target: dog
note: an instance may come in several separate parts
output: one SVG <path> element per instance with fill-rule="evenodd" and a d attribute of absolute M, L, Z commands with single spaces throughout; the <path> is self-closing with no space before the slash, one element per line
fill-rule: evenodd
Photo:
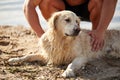
<path fill-rule="evenodd" d="M 38 44 L 39 46 L 39 53 L 37 54 L 32 54 L 26 55 L 22 57 L 16 58 L 11 58 L 7 61 L 10 63 L 20 62 L 27 61 L 34 61 L 36 60 L 41 61 L 47 64 L 51 64 L 57 66 L 57 65 L 68 64 L 68 66 L 67 68 L 62 75 L 64 77 L 73 77 L 75 76 L 75 72 L 73 71 L 77 70 L 83 66 L 89 61 L 95 59 L 93 58 L 98 58 L 105 55 L 111 55 L 116 57 L 120 57 L 120 31 L 114 30 L 107 30 L 105 34 L 105 41 L 104 45 L 102 49 L 96 52 L 94 52 L 91 50 L 91 46 L 90 42 L 91 38 L 88 34 L 89 30 L 84 30 L 80 28 L 80 20 L 78 16 L 74 13 L 70 11 L 61 11 L 54 13 L 50 19 L 48 20 L 49 28 L 41 37 Z"/>

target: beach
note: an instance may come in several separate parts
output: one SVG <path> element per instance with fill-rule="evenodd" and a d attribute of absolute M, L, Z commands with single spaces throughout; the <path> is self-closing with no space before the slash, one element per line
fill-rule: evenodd
<path fill-rule="evenodd" d="M 38 39 L 35 34 L 31 29 L 26 28 L 22 26 L 12 27 L 14 26 L 0 26 L 0 80 L 120 80 L 120 58 L 111 57 L 111 56 L 102 57 L 98 59 L 94 59 L 94 60 L 87 63 L 87 65 L 81 68 L 77 71 L 75 72 L 77 76 L 78 77 L 68 78 L 64 79 L 61 75 L 65 69 L 66 69 L 67 65 L 63 65 L 58 67 L 51 66 L 47 66 L 40 62 L 40 61 L 19 63 L 10 64 L 7 62 L 9 58 L 13 58 L 18 57 L 29 54 L 34 54 L 38 52 L 38 44 L 37 46 Z"/>
<path fill-rule="evenodd" d="M 63 78 L 61 75 L 64 71 L 66 69 L 67 65 L 63 65 L 58 67 L 51 66 L 47 66 L 41 62 L 37 61 L 33 62 L 29 62 L 10 64 L 7 61 L 9 58 L 20 57 L 24 55 L 38 53 L 38 38 L 31 28 L 30 27 L 25 18 L 24 15 L 22 8 L 24 0 L 0 0 L 0 80 L 120 80 L 120 58 L 116 58 L 111 56 L 102 57 L 98 59 L 96 59 L 87 63 L 87 65 L 81 68 L 77 71 L 75 72 L 77 76 L 76 77 L 68 78 Z M 120 0 L 118 0 L 117 6 L 116 9 L 115 14 L 108 29 L 115 29 L 119 30 L 120 28 Z M 81 27 L 87 29 L 91 29 L 91 23 L 85 22 L 81 22 Z M 47 25 L 45 21 L 42 17 L 43 16 L 39 16 L 40 19 L 44 29 L 45 30 L 47 29 Z M 36 10 L 39 12 L 39 11 L 37 8 Z"/>

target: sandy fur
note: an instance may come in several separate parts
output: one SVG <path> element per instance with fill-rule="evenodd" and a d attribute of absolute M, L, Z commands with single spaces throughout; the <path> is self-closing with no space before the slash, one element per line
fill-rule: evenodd
<path fill-rule="evenodd" d="M 41 37 L 40 42 L 39 40 L 40 48 L 39 48 L 41 52 L 41 55 L 45 56 L 46 59 L 49 64 L 58 65 L 62 64 L 66 64 L 70 63 L 73 59 L 74 57 L 75 59 L 75 57 L 74 53 L 73 53 L 71 48 L 69 47 L 74 45 L 72 43 L 74 39 L 75 38 L 67 37 L 61 37 L 56 34 L 57 33 L 52 30 L 48 30 L 50 31 L 47 31 L 45 35 Z M 42 52 L 41 50 L 42 48 Z"/>

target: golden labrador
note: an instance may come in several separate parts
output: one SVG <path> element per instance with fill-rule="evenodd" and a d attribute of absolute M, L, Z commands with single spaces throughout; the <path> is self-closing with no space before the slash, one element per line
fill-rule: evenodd
<path fill-rule="evenodd" d="M 95 58 L 97 58 L 104 55 L 105 54 L 110 54 L 117 57 L 120 57 L 120 31 L 112 30 L 110 30 L 106 31 L 105 42 L 103 49 L 96 52 L 91 51 L 91 47 L 90 42 L 91 37 L 87 34 L 88 30 L 81 30 L 80 27 L 80 20 L 76 15 L 76 14 L 70 11 L 61 11 L 53 14 L 51 18 L 50 18 L 48 22 L 49 24 L 49 28 L 41 37 L 39 41 L 39 53 L 37 54 L 31 54 L 18 58 L 12 58 L 7 61 L 10 63 L 11 63 L 23 61 L 32 61 L 39 60 L 44 62 L 45 63 L 54 65 L 69 64 L 67 68 L 63 74 L 61 75 L 64 77 L 68 77 L 75 76 L 75 75 L 74 71 L 78 69 L 82 66 L 83 66 L 89 61 Z"/>

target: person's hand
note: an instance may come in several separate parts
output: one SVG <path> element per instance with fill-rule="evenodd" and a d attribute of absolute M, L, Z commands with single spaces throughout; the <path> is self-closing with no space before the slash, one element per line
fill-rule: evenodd
<path fill-rule="evenodd" d="M 95 30 L 91 31 L 88 33 L 91 37 L 91 42 L 90 42 L 92 47 L 92 51 L 97 51 L 103 48 L 104 42 L 104 32 L 96 31 L 98 30 Z"/>

